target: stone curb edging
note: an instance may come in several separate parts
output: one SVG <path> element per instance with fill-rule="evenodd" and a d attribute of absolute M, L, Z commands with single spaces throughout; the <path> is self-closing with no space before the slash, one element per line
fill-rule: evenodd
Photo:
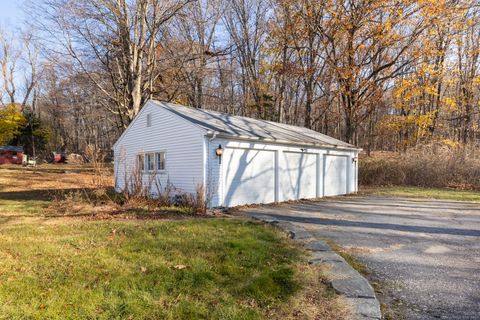
<path fill-rule="evenodd" d="M 303 228 L 288 222 L 278 220 L 270 216 L 251 213 L 245 213 L 252 218 L 276 226 L 287 232 L 289 237 L 303 243 L 305 249 L 312 253 L 309 263 L 315 265 L 326 265 L 329 269 L 329 282 L 336 292 L 344 296 L 347 302 L 352 306 L 353 320 L 381 320 L 381 315 L 380 304 L 370 283 L 357 271 L 350 266 L 342 257 L 332 250 L 328 244 L 323 241 L 316 239 L 307 231 Z"/>

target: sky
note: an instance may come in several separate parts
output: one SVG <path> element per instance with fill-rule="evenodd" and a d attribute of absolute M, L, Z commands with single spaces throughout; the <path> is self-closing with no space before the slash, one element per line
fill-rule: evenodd
<path fill-rule="evenodd" d="M 23 19 L 23 13 L 21 7 L 24 0 L 0 0 L 0 24 L 2 28 L 7 30 L 11 28 L 13 29 L 19 27 Z"/>
<path fill-rule="evenodd" d="M 0 0 L 0 30 L 3 31 L 8 38 L 12 38 L 15 42 L 15 35 L 18 29 L 22 27 L 22 23 L 24 22 L 24 16 L 23 12 L 22 7 L 24 0 Z M 24 81 L 23 76 L 20 68 L 16 68 L 18 69 L 14 76 L 15 82 L 17 83 L 17 87 L 21 92 Z M 19 63 L 22 64 L 21 60 Z"/>

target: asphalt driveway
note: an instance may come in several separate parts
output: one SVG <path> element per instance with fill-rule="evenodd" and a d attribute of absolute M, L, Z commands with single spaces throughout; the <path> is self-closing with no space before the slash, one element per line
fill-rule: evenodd
<path fill-rule="evenodd" d="M 371 270 L 370 281 L 382 283 L 380 298 L 385 303 L 405 316 L 406 319 L 480 319 L 480 204 L 450 201 L 409 199 L 371 196 L 363 197 L 337 197 L 314 202 L 287 204 L 246 209 L 247 213 L 254 212 L 272 216 L 278 219 L 300 224 L 316 236 L 333 240 L 339 245 L 347 249 Z"/>

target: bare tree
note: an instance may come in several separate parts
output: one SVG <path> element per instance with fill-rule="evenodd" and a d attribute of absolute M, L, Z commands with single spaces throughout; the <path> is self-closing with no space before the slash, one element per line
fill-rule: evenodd
<path fill-rule="evenodd" d="M 14 41 L 10 38 L 5 35 L 5 32 L 0 31 L 0 39 L 1 49 L 0 62 L 2 71 L 3 91 L 8 97 L 9 101 L 7 102 L 13 104 L 16 102 L 16 93 L 17 89 L 16 86 L 15 75 L 17 71 L 19 61 L 21 56 L 21 52 L 18 48 L 14 47 Z M 3 105 L 6 102 L 2 101 Z"/>
<path fill-rule="evenodd" d="M 30 32 L 18 32 L 19 36 L 16 37 L 8 36 L 0 30 L 0 39 L 1 51 L 0 55 L 1 75 L 1 79 L 3 83 L 3 91 L 0 98 L 6 95 L 8 98 L 8 103 L 12 104 L 17 103 L 22 111 L 29 104 L 32 93 L 36 86 L 41 75 L 41 68 L 39 58 L 39 48 L 33 40 L 33 34 Z M 23 87 L 19 87 L 19 82 L 21 78 Z M 6 102 L 0 99 L 0 103 L 5 104 Z"/>
<path fill-rule="evenodd" d="M 480 74 L 480 23 L 479 8 L 472 7 L 466 12 L 462 20 L 464 28 L 460 36 L 456 38 L 457 62 L 459 79 L 457 89 L 458 95 L 457 99 L 459 107 L 459 115 L 456 119 L 460 119 L 461 127 L 461 131 L 459 136 L 459 140 L 466 144 L 469 139 L 473 140 L 473 125 L 474 115 L 479 113 L 478 104 L 480 100 L 478 96 L 478 89 L 475 93 L 475 81 L 478 81 Z"/>
<path fill-rule="evenodd" d="M 215 71 L 212 61 L 216 56 L 225 54 L 224 50 L 218 50 L 215 45 L 215 40 L 216 32 L 223 10 L 223 2 L 218 0 L 208 0 L 204 1 L 196 1 L 187 6 L 184 14 L 176 17 L 173 27 L 177 32 L 172 33 L 184 49 L 182 54 L 169 50 L 172 57 L 177 55 L 181 61 L 177 65 L 181 66 L 178 74 L 188 87 L 187 93 L 189 105 L 198 108 L 203 108 L 205 98 L 208 93 L 204 91 L 208 81 L 213 78 Z"/>
<path fill-rule="evenodd" d="M 124 0 L 88 0 L 84 1 L 64 0 L 48 0 L 33 6 L 31 10 L 42 13 L 35 23 L 42 32 L 44 41 L 52 58 L 59 54 L 69 55 L 73 60 L 78 71 L 83 72 L 114 105 L 108 109 L 119 117 L 121 126 L 126 127 L 138 112 L 146 99 L 150 98 L 155 90 L 152 86 L 159 77 L 156 66 L 158 42 L 157 38 L 163 27 L 192 0 L 175 1 L 155 0 L 138 0 L 133 2 Z M 54 45 L 47 46 L 53 41 Z"/>
<path fill-rule="evenodd" d="M 234 48 L 234 56 L 239 65 L 239 69 L 243 100 L 239 113 L 249 115 L 265 116 L 263 108 L 265 101 L 265 90 L 262 86 L 262 80 L 260 75 L 261 63 L 263 59 L 262 47 L 264 48 L 267 29 L 266 24 L 268 17 L 268 2 L 263 0 L 230 0 L 223 21 L 229 35 Z"/>

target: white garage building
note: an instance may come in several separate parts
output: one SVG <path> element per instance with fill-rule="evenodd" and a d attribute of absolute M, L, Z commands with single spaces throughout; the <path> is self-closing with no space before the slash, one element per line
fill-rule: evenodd
<path fill-rule="evenodd" d="M 227 207 L 245 204 L 278 202 L 290 200 L 347 194 L 357 192 L 358 162 L 358 148 L 336 139 L 305 128 L 165 103 L 151 100 L 147 103 L 114 145 L 115 169 L 115 186 L 117 191 L 123 191 L 132 184 L 133 176 L 142 176 L 145 186 L 150 186 L 152 195 L 169 184 L 175 187 L 177 191 L 195 193 L 197 186 L 204 185 L 211 207 L 223 206 Z"/>

